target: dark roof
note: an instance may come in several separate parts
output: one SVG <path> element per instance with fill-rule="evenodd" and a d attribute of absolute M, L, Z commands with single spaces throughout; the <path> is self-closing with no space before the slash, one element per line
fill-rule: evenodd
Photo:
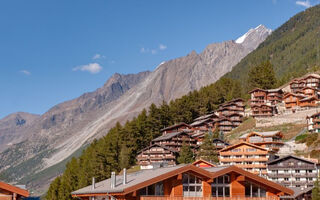
<path fill-rule="evenodd" d="M 294 199 L 306 193 L 311 192 L 311 190 L 314 188 L 312 187 L 303 188 L 299 187 L 290 187 L 288 188 L 294 191 L 294 194 L 290 196 L 286 195 L 285 196 L 281 196 L 281 199 L 290 199 L 294 198 Z"/>
<path fill-rule="evenodd" d="M 247 93 L 251 93 L 258 90 L 262 91 L 267 92 L 266 90 L 260 88 L 257 88 L 253 89 Z"/>
<path fill-rule="evenodd" d="M 182 130 L 184 131 L 175 132 L 171 133 L 168 133 L 152 140 L 154 142 L 158 141 L 167 140 L 172 138 L 181 134 L 185 134 L 191 137 L 188 133 L 193 131 Z"/>
<path fill-rule="evenodd" d="M 218 138 L 214 138 L 213 141 L 219 141 L 227 145 L 229 145 L 229 143 L 228 143 L 223 140 Z"/>
<path fill-rule="evenodd" d="M 174 129 L 174 128 L 182 126 L 186 126 L 191 128 L 191 126 L 183 122 L 178 124 L 177 124 L 164 128 L 160 130 L 162 132 L 166 130 Z"/>
<path fill-rule="evenodd" d="M 277 162 L 291 158 L 306 162 L 310 163 L 311 164 L 317 164 L 309 160 L 301 158 L 296 156 L 291 155 L 287 155 L 289 156 L 285 156 L 268 162 L 268 164 L 278 163 Z"/>
<path fill-rule="evenodd" d="M 243 145 L 247 145 L 253 147 L 264 151 L 268 151 L 268 150 L 260 146 L 255 145 L 251 143 L 245 142 L 242 142 L 232 145 L 229 146 L 224 148 L 225 149 L 221 149 L 219 152 L 225 151 L 231 149 L 232 149 L 239 146 Z"/>
<path fill-rule="evenodd" d="M 151 144 L 153 145 L 148 145 L 150 146 L 146 147 L 140 151 L 139 150 L 138 154 L 146 150 L 155 146 L 161 147 L 167 150 L 172 152 L 177 153 L 177 151 L 166 146 L 165 146 L 158 144 Z"/>

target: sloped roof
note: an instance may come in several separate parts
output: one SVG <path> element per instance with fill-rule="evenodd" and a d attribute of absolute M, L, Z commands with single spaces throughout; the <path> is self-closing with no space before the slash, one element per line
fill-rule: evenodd
<path fill-rule="evenodd" d="M 173 129 L 177 127 L 186 126 L 190 128 L 192 127 L 190 125 L 183 122 L 177 124 L 161 129 L 160 131 L 162 132 L 168 130 Z"/>
<path fill-rule="evenodd" d="M 193 127 L 194 126 L 195 126 L 205 123 L 209 121 L 215 121 L 212 119 L 208 118 L 206 119 L 195 121 L 189 125 Z"/>
<path fill-rule="evenodd" d="M 264 151 L 268 151 L 268 150 L 262 147 L 255 145 L 251 143 L 243 142 L 242 142 L 232 145 L 229 146 L 224 148 L 225 149 L 222 149 L 218 152 L 221 152 L 235 148 L 242 145 L 246 145 L 259 149 Z"/>
<path fill-rule="evenodd" d="M 312 164 L 317 164 L 309 160 L 299 157 L 291 155 L 287 155 L 289 156 L 286 156 L 273 160 L 267 163 L 270 164 L 277 163 L 277 162 L 285 160 L 291 158 L 305 162 Z"/>
<path fill-rule="evenodd" d="M 26 190 L 19 187 L 8 184 L 4 182 L 1 182 L 0 180 L 0 189 L 2 189 L 10 192 L 15 193 L 21 196 L 25 197 L 29 197 L 29 192 Z"/>
<path fill-rule="evenodd" d="M 209 114 L 201 116 L 193 120 L 196 121 L 207 119 L 213 117 L 217 118 L 218 116 L 217 115 L 213 113 L 209 113 Z"/>
<path fill-rule="evenodd" d="M 172 152 L 177 153 L 177 151 L 166 146 L 158 144 L 151 144 L 153 145 L 148 145 L 150 146 L 146 147 L 140 151 L 139 150 L 138 154 L 146 150 L 156 146 L 161 147 L 164 149 L 165 149 Z"/>
<path fill-rule="evenodd" d="M 278 131 L 274 131 L 262 132 L 252 131 L 254 132 L 247 133 L 239 137 L 239 138 L 243 139 L 248 137 L 250 134 L 255 133 L 263 137 L 268 137 L 276 135 L 277 134 L 282 132 Z"/>
<path fill-rule="evenodd" d="M 152 141 L 156 142 L 154 141 L 159 141 L 166 140 L 170 139 L 181 134 L 185 134 L 191 137 L 188 133 L 193 131 L 182 130 L 184 131 L 175 132 L 171 133 L 166 133 L 168 134 L 163 135 L 152 140 Z"/>
<path fill-rule="evenodd" d="M 199 159 L 197 160 L 191 164 L 195 166 L 200 163 L 204 163 L 212 167 L 216 167 L 216 165 L 208 161 L 201 159 Z"/>
<path fill-rule="evenodd" d="M 316 100 L 318 99 L 314 96 L 309 96 L 311 97 L 304 97 L 306 98 L 299 100 L 302 101 L 306 101 L 314 99 Z"/>
<path fill-rule="evenodd" d="M 251 93 L 255 91 L 261 91 L 268 92 L 265 90 L 260 88 L 257 88 L 253 89 L 247 93 Z"/>
<path fill-rule="evenodd" d="M 127 182 L 124 186 L 122 183 L 123 181 L 123 176 L 116 176 L 116 184 L 115 188 L 111 188 L 111 179 L 104 180 L 95 184 L 95 188 L 93 190 L 91 185 L 78 190 L 71 193 L 73 197 L 84 195 L 90 195 L 108 194 L 112 195 L 119 194 L 124 195 L 138 190 L 147 186 L 167 179 L 180 174 L 188 172 L 192 172 L 200 176 L 212 179 L 223 175 L 229 173 L 234 172 L 244 176 L 257 182 L 262 185 L 273 188 L 277 191 L 282 191 L 288 195 L 293 195 L 294 191 L 278 184 L 258 176 L 252 173 L 246 171 L 235 166 L 223 166 L 207 168 L 201 168 L 197 167 L 192 164 L 187 165 L 178 165 L 173 167 L 159 168 L 153 169 L 143 170 L 129 174 L 127 174 Z"/>
<path fill-rule="evenodd" d="M 229 143 L 228 143 L 223 140 L 218 138 L 214 138 L 213 141 L 214 142 L 215 141 L 219 141 L 227 145 L 229 145 Z"/>

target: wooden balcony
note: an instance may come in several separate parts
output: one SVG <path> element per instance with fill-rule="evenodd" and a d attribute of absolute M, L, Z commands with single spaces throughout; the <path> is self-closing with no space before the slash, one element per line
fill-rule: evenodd
<path fill-rule="evenodd" d="M 174 197 L 168 196 L 142 196 L 141 195 L 140 200 L 276 200 L 279 198 L 273 197 L 246 197 L 242 196 L 224 197 L 210 197 L 212 196 L 204 197 L 193 197 L 175 196 Z"/>

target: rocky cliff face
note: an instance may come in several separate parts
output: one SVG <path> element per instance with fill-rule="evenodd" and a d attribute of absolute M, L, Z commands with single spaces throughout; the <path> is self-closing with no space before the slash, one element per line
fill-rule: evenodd
<path fill-rule="evenodd" d="M 24 132 L 29 138 L 12 146 L 0 154 L 0 171 L 6 172 L 4 174 L 12 179 L 17 180 L 41 171 L 58 163 L 70 156 L 78 149 L 93 139 L 104 135 L 118 121 L 123 122 L 138 114 L 142 109 L 146 108 L 152 103 L 160 104 L 163 100 L 169 101 L 180 97 L 193 90 L 198 89 L 214 82 L 226 73 L 244 57 L 260 44 L 269 35 L 271 31 L 263 26 L 253 29 L 235 41 L 228 41 L 220 43 L 211 44 L 206 47 L 203 52 L 197 54 L 194 50 L 186 56 L 161 63 L 153 72 L 144 72 L 134 75 L 124 75 L 116 74 L 111 78 L 107 82 L 103 87 L 91 93 L 87 93 L 76 99 L 57 105 L 44 114 L 31 126 Z"/>

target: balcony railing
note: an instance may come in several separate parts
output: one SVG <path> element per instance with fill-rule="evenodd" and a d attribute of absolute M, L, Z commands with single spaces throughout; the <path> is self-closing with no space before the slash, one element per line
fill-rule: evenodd
<path fill-rule="evenodd" d="M 169 196 L 142 196 L 141 195 L 140 200 L 276 200 L 280 198 L 274 197 L 246 197 L 242 196 L 224 197 L 191 197 L 177 196 L 173 197 Z"/>

